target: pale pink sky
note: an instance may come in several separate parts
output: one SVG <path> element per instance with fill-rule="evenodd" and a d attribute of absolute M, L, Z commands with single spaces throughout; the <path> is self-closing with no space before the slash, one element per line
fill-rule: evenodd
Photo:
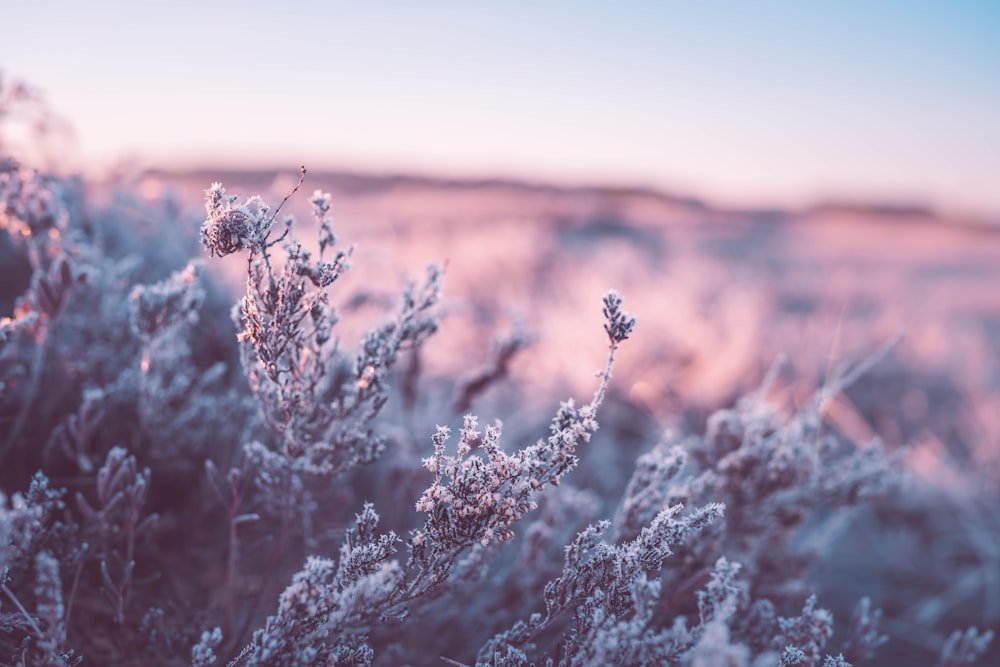
<path fill-rule="evenodd" d="M 1000 4 L 959 0 L 948 3 L 897 0 L 874 3 L 701 3 L 673 2 L 347 3 L 302 1 L 291 6 L 252 1 L 146 3 L 100 0 L 87 3 L 39 0 L 4 7 L 5 36 L 0 45 L 0 68 L 43 89 L 51 106 L 71 122 L 77 135 L 76 165 L 99 171 L 128 158 L 149 166 L 307 166 L 429 172 L 451 176 L 504 176 L 648 185 L 736 204 L 791 204 L 831 197 L 911 201 L 962 211 L 1000 213 Z"/>

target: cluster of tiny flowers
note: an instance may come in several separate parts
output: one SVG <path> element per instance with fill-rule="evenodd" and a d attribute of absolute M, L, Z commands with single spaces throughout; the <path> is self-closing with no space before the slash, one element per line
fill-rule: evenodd
<path fill-rule="evenodd" d="M 215 651 L 221 643 L 223 638 L 221 628 L 217 627 L 210 631 L 204 631 L 201 636 L 200 641 L 192 647 L 191 656 L 191 667 L 210 667 L 216 663 L 217 658 Z"/>
<path fill-rule="evenodd" d="M 523 666 L 528 664 L 522 652 L 533 638 L 571 611 L 577 621 L 575 636 L 585 636 L 593 631 L 593 624 L 602 624 L 608 619 L 624 620 L 636 614 L 636 596 L 645 597 L 640 589 L 645 587 L 644 573 L 658 571 L 673 552 L 671 548 L 703 530 L 724 515 L 724 506 L 711 504 L 684 515 L 680 505 L 663 509 L 635 540 L 618 545 L 610 545 L 599 541 L 611 522 L 602 521 L 585 529 L 566 547 L 563 574 L 546 584 L 544 592 L 545 613 L 532 615 L 527 621 L 518 621 L 510 629 L 500 633 L 483 646 L 479 654 L 479 665 Z M 495 655 L 512 655 L 512 659 L 495 660 Z"/>
<path fill-rule="evenodd" d="M 513 537 L 511 526 L 525 514 L 538 506 L 533 496 L 546 485 L 558 485 L 562 476 L 577 464 L 576 447 L 588 441 L 599 426 L 595 414 L 605 396 L 618 344 L 627 338 L 636 321 L 620 310 L 622 299 L 612 292 L 604 299 L 605 328 L 611 337 L 607 367 L 601 374 L 601 382 L 591 402 L 578 408 L 572 399 L 562 403 L 551 423 L 549 437 L 509 455 L 500 446 L 501 426 L 499 422 L 480 433 L 477 418 L 471 415 L 465 417 L 456 457 L 444 453 L 451 429 L 440 425 L 433 437 L 434 456 L 424 459 L 424 466 L 435 475 L 435 480 L 416 503 L 416 510 L 429 514 L 423 531 L 437 542 L 456 540 L 462 544 L 476 539 L 485 546 L 494 540 L 503 541 Z M 480 448 L 486 457 L 469 456 L 475 446 Z"/>
<path fill-rule="evenodd" d="M 255 632 L 251 644 L 231 663 L 234 667 L 315 664 L 369 664 L 373 653 L 366 643 L 365 630 L 373 620 L 382 620 L 401 584 L 401 572 L 398 562 L 390 559 L 398 540 L 394 534 L 375 535 L 379 517 L 369 504 L 356 518 L 356 525 L 347 531 L 339 564 L 329 558 L 310 556 L 280 597 L 276 614 L 268 618 L 263 628 Z"/>
<path fill-rule="evenodd" d="M 433 437 L 435 455 L 423 460 L 426 468 L 435 475 L 434 483 L 425 490 L 415 507 L 417 511 L 431 514 L 427 528 L 438 539 L 448 536 L 464 540 L 479 540 L 484 546 L 494 540 L 503 541 L 514 537 L 510 526 L 537 505 L 529 498 L 531 492 L 541 488 L 541 481 L 524 476 L 525 466 L 521 456 L 509 456 L 500 448 L 501 426 L 499 422 L 479 432 L 477 417 L 468 414 L 465 418 L 456 457 L 445 454 L 445 446 L 450 434 L 448 427 L 439 426 Z M 486 461 L 478 456 L 469 456 L 474 444 L 486 453 Z"/>
<path fill-rule="evenodd" d="M 612 344 L 617 344 L 622 342 L 630 336 L 636 324 L 636 318 L 620 310 L 624 299 L 614 290 L 610 290 L 603 299 L 604 304 L 603 313 L 607 321 L 604 326 L 606 332 Z"/>

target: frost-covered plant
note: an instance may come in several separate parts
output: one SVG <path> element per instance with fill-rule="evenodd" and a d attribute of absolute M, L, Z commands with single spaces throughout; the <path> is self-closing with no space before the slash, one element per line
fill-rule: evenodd
<path fill-rule="evenodd" d="M 628 650 L 628 644 L 621 645 L 617 638 L 612 642 L 594 641 L 595 637 L 606 632 L 599 629 L 607 624 L 627 620 L 635 613 L 641 618 L 647 609 L 650 596 L 659 586 L 645 579 L 645 573 L 658 571 L 672 553 L 671 548 L 724 514 L 723 505 L 711 504 L 685 515 L 680 514 L 684 506 L 678 505 L 663 509 L 635 539 L 617 546 L 600 543 L 599 538 L 611 523 L 603 521 L 582 532 L 566 549 L 563 574 L 546 585 L 544 590 L 545 614 L 532 614 L 528 622 L 520 621 L 509 630 L 496 636 L 479 651 L 479 665 L 528 665 L 525 649 L 543 631 L 564 613 L 575 612 L 576 626 L 567 638 L 561 664 L 597 664 L 610 657 L 605 652 L 601 658 L 594 652 L 603 653 L 618 645 L 618 650 Z M 642 637 L 634 637 L 636 641 L 642 643 Z"/>
<path fill-rule="evenodd" d="M 435 454 L 423 461 L 435 479 L 417 502 L 415 509 L 428 515 L 421 528 L 413 532 L 406 544 L 409 555 L 404 565 L 394 558 L 399 539 L 393 532 L 377 536 L 378 514 L 367 504 L 341 549 L 340 560 L 310 558 L 280 598 L 278 613 L 272 616 L 235 661 L 234 665 L 319 664 L 370 664 L 374 654 L 366 642 L 377 624 L 403 620 L 413 605 L 425 603 L 443 591 L 455 572 L 471 567 L 461 559 L 477 559 L 477 548 L 512 539 L 514 523 L 537 506 L 536 495 L 547 486 L 558 486 L 562 476 L 577 465 L 576 448 L 589 440 L 598 427 L 596 412 L 606 395 L 617 348 L 631 334 L 636 321 L 621 310 L 622 299 L 613 291 L 603 299 L 610 353 L 598 388 L 589 404 L 577 408 L 572 400 L 562 404 L 550 427 L 550 435 L 510 456 L 501 449 L 499 424 L 479 432 L 477 418 L 467 415 L 455 457 L 444 454 L 449 430 L 440 426 L 432 438 Z"/>
<path fill-rule="evenodd" d="M 155 288 L 146 288 L 134 330 L 130 302 L 122 297 L 142 278 L 160 279 L 169 273 L 178 238 L 164 226 L 156 233 L 175 236 L 169 243 L 142 243 L 134 215 L 157 221 L 164 212 L 150 208 L 104 210 L 85 206 L 81 187 L 72 181 L 48 176 L 5 159 L 0 170 L 0 302 L 10 309 L 0 314 L 0 488 L 15 504 L 15 515 L 33 512 L 31 523 L 14 520 L 1 548 L 7 556 L 2 577 L 9 593 L 0 604 L 0 659 L 22 664 L 73 662 L 68 651 L 82 647 L 90 661 L 123 664 L 124 655 L 149 665 L 150 654 L 138 638 L 145 636 L 140 621 L 151 609 L 150 583 L 163 576 L 146 540 L 162 536 L 149 520 L 151 504 L 174 517 L 189 495 L 165 492 L 186 469 L 202 470 L 202 461 L 189 458 L 208 442 L 219 452 L 237 444 L 231 423 L 240 419 L 239 401 L 231 401 L 233 385 L 224 379 L 208 386 L 199 367 L 217 320 L 184 325 L 163 336 L 159 329 L 172 327 L 161 316 L 171 299 L 152 299 Z M 162 616 L 165 633 L 181 638 L 190 615 L 177 605 L 160 603 L 170 611 Z M 144 262 L 126 253 L 130 248 L 157 248 Z M 180 419 L 195 403 L 205 409 L 185 423 Z M 45 469 L 23 493 L 32 471 Z M 149 373 L 143 373 L 143 351 L 148 352 Z M 156 467 L 158 483 L 153 483 L 148 467 Z M 80 502 L 62 503 L 67 494 Z"/>
<path fill-rule="evenodd" d="M 279 238 L 270 238 L 277 214 L 256 196 L 238 204 L 238 197 L 228 195 L 218 182 L 207 191 L 207 217 L 202 227 L 202 242 L 211 254 L 222 256 L 239 251 L 247 252 L 247 290 L 234 317 L 238 327 L 244 369 L 266 421 L 279 436 L 280 461 L 290 470 L 336 477 L 358 464 L 372 461 L 385 444 L 368 427 L 388 399 L 387 376 L 402 351 L 419 347 L 438 327 L 431 310 L 439 298 L 440 269 L 430 268 L 424 285 L 406 285 L 397 317 L 369 331 L 353 359 L 342 353 L 333 332 L 339 317 L 330 300 L 329 289 L 347 269 L 351 249 L 334 251 L 336 241 L 329 216 L 329 196 L 317 191 L 312 199 L 318 230 L 316 257 L 292 233 L 293 219 L 287 218 Z M 280 268 L 272 262 L 271 249 L 279 243 L 285 254 Z"/>
<path fill-rule="evenodd" d="M 337 250 L 329 213 L 329 196 L 316 191 L 311 201 L 318 231 L 315 252 L 305 248 L 292 232 L 294 219 L 286 218 L 283 232 L 272 240 L 271 235 L 276 216 L 262 200 L 252 197 L 241 203 L 216 183 L 207 193 L 207 217 L 202 226 L 202 242 L 211 254 L 221 256 L 244 250 L 247 255 L 247 289 L 234 315 L 244 372 L 264 423 L 269 427 L 244 446 L 245 464 L 257 492 L 255 499 L 259 512 L 280 522 L 281 527 L 268 560 L 266 582 L 271 579 L 296 526 L 307 526 L 317 502 L 309 487 L 318 478 L 333 480 L 360 464 L 373 461 L 386 444 L 371 425 L 389 399 L 389 376 L 401 353 L 416 350 L 438 328 L 433 309 L 439 298 L 441 270 L 430 266 L 425 284 L 406 284 L 395 317 L 367 331 L 354 355 L 344 351 L 334 330 L 339 318 L 331 300 L 330 288 L 347 269 L 351 250 Z M 257 589 L 242 635 L 267 589 L 265 584 Z M 238 547 L 234 534 L 235 513 L 231 511 L 230 552 L 235 553 Z M 216 490 L 225 487 L 214 472 Z M 280 247 L 281 258 L 272 257 L 273 248 Z M 243 475 L 236 467 L 228 475 Z"/>
<path fill-rule="evenodd" d="M 951 634 L 942 648 L 937 667 L 956 667 L 975 664 L 987 649 L 994 636 L 993 630 L 980 631 L 976 628 L 970 628 L 964 632 L 957 630 Z"/>
<path fill-rule="evenodd" d="M 139 419 L 144 429 L 171 443 L 171 450 L 154 452 L 157 457 L 174 458 L 180 448 L 200 457 L 211 454 L 213 441 L 226 421 L 226 414 L 219 414 L 220 406 L 230 413 L 230 424 L 241 416 L 249 420 L 250 409 L 240 391 L 226 381 L 231 368 L 225 361 L 217 360 L 199 369 L 193 355 L 200 315 L 206 295 L 200 263 L 194 262 L 160 282 L 134 287 L 130 294 L 131 329 L 142 344 L 136 373 L 128 378 L 137 385 Z"/>
<path fill-rule="evenodd" d="M 819 521 L 831 518 L 830 510 L 855 506 L 888 493 L 899 486 L 899 473 L 884 455 L 878 441 L 860 445 L 822 427 L 820 407 L 828 392 L 820 392 L 814 400 L 789 418 L 762 401 L 760 392 L 741 401 L 735 409 L 718 411 L 710 417 L 704 438 L 668 433 L 652 451 L 640 457 L 615 519 L 615 540 L 631 539 L 663 503 L 723 502 L 728 509 L 724 524 L 686 549 L 684 571 L 672 575 L 675 585 L 704 576 L 720 552 L 736 556 L 751 576 L 753 593 L 782 604 L 804 595 L 805 572 L 811 557 L 795 540 L 804 527 L 817 532 Z"/>
<path fill-rule="evenodd" d="M 42 660 L 46 664 L 65 666 L 78 664 L 79 658 L 74 659 L 72 650 L 66 649 L 66 627 L 68 612 L 64 601 L 60 562 L 70 565 L 79 560 L 79 551 L 72 553 L 61 552 L 66 545 L 61 540 L 73 529 L 61 522 L 58 517 L 64 508 L 61 491 L 51 489 L 45 476 L 37 473 L 26 496 L 16 492 L 9 501 L 0 494 L 0 612 L 0 632 L 24 636 L 17 649 L 22 661 Z M 26 605 L 34 599 L 34 614 Z"/>
<path fill-rule="evenodd" d="M 424 281 L 403 286 L 395 311 L 352 345 L 338 336 L 337 288 L 352 252 L 336 245 L 328 195 L 313 196 L 316 241 L 302 242 L 261 198 L 240 199 L 211 187 L 200 234 L 169 200 L 153 205 L 115 194 L 103 208 L 88 204 L 82 184 L 37 172 L 0 155 L 0 665 L 259 665 L 540 664 L 565 665 L 807 665 L 835 667 L 883 660 L 886 628 L 898 633 L 894 611 L 876 589 L 837 625 L 809 572 L 852 518 L 843 511 L 898 491 L 896 467 L 877 444 L 854 443 L 824 423 L 822 405 L 846 383 L 836 384 L 790 415 L 767 405 L 762 391 L 711 417 L 703 435 L 670 435 L 639 460 L 630 481 L 600 467 L 598 485 L 577 464 L 636 451 L 639 438 L 623 435 L 614 409 L 629 399 L 608 388 L 615 356 L 635 324 L 613 291 L 603 302 L 609 357 L 590 401 L 560 405 L 545 437 L 510 447 L 514 434 L 546 430 L 513 407 L 505 425 L 469 414 L 455 424 L 450 418 L 482 404 L 482 389 L 500 380 L 529 337 L 520 330 L 498 342 L 485 366 L 466 375 L 416 380 L 416 354 L 437 329 L 441 270 L 432 267 Z M 971 664 L 988 652 L 994 629 L 988 622 L 939 640 L 941 667 Z M 231 298 L 192 255 L 200 242 L 211 256 L 242 255 L 247 287 L 230 318 Z M 984 573 L 992 557 L 988 540 L 977 546 Z M 602 496 L 607 488 L 625 489 L 621 499 Z"/>
<path fill-rule="evenodd" d="M 119 626 L 125 622 L 129 595 L 136 564 L 136 549 L 139 544 L 153 529 L 158 518 L 156 514 L 145 514 L 143 510 L 147 499 L 150 480 L 150 469 L 138 470 L 135 457 L 128 455 L 124 449 L 116 447 L 109 452 L 105 463 L 97 472 L 96 507 L 91 505 L 82 493 L 77 495 L 77 504 L 89 529 L 86 535 L 94 557 L 98 559 L 102 580 L 101 592 L 110 606 L 113 619 Z"/>

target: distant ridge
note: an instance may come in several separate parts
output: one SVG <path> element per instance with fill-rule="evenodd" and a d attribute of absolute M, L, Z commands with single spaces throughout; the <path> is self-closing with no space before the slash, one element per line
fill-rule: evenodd
<path fill-rule="evenodd" d="M 463 178 L 407 173 L 378 173 L 344 170 L 311 170 L 310 177 L 322 182 L 325 188 L 348 194 L 365 194 L 381 192 L 401 187 L 412 187 L 447 190 L 501 189 L 535 194 L 576 195 L 599 195 L 612 198 L 641 197 L 714 217 L 737 218 L 762 223 L 777 223 L 828 215 L 841 215 L 870 218 L 885 222 L 914 223 L 937 223 L 986 231 L 1000 231 L 1000 219 L 988 217 L 956 216 L 943 213 L 930 206 L 904 202 L 859 201 L 832 199 L 801 207 L 729 207 L 717 205 L 698 197 L 686 196 L 647 186 L 588 184 L 562 184 L 505 177 Z M 155 178 L 168 181 L 195 181 L 208 184 L 215 181 L 239 183 L 244 187 L 266 189 L 281 175 L 296 176 L 295 170 L 273 168 L 237 169 L 226 167 L 177 170 L 151 168 L 142 172 L 140 178 Z"/>
<path fill-rule="evenodd" d="M 379 174 L 338 170 L 310 170 L 309 175 L 344 192 L 369 192 L 385 190 L 401 186 L 417 186 L 445 189 L 473 189 L 494 188 L 564 194 L 586 194 L 595 193 L 623 196 L 645 196 L 696 209 L 721 210 L 698 198 L 675 195 L 654 188 L 639 186 L 613 186 L 596 184 L 574 185 L 565 185 L 511 178 L 460 178 L 398 173 Z M 240 170 L 229 168 L 216 169 L 202 168 L 195 170 L 173 170 L 151 169 L 143 172 L 143 176 L 167 179 L 186 179 L 199 178 L 208 182 L 228 179 L 256 186 L 269 186 L 277 176 L 292 172 L 282 169 L 258 169 Z"/>

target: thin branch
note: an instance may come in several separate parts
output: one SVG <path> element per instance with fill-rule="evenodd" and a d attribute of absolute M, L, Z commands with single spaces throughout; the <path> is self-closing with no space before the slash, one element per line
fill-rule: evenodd
<path fill-rule="evenodd" d="M 40 640 L 44 640 L 44 635 L 35 621 L 12 591 L 8 587 L 6 584 L 0 584 L 0 588 L 9 598 L 15 605 L 24 617 L 36 635 Z"/>
<path fill-rule="evenodd" d="M 300 168 L 300 178 L 298 182 L 289 194 L 285 196 L 285 197 L 275 210 L 267 224 L 269 225 L 273 223 L 284 204 L 295 194 L 304 181 L 305 176 L 307 172 L 306 168 L 303 164 Z M 280 237 L 275 243 L 281 240 Z M 285 238 L 283 234 L 281 238 Z"/>

